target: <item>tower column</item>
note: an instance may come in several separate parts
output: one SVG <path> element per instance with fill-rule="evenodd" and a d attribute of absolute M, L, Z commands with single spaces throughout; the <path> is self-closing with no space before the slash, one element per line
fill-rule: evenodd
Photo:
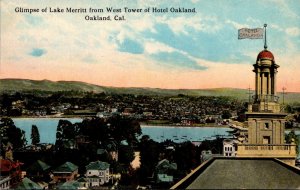
<path fill-rule="evenodd" d="M 258 74 L 258 87 L 259 97 L 261 97 L 262 93 L 262 88 L 261 90 L 262 82 L 262 76 L 261 78 L 262 73 L 260 71 Z"/>
<path fill-rule="evenodd" d="M 270 74 L 271 74 L 269 71 L 268 76 L 268 95 L 271 95 L 271 78 Z"/>
<path fill-rule="evenodd" d="M 258 92 L 258 72 L 256 72 L 255 75 L 255 93 L 256 97 L 254 98 L 257 98 Z"/>
<path fill-rule="evenodd" d="M 272 94 L 276 95 L 277 91 L 276 93 L 276 80 L 277 70 L 274 71 L 274 76 L 273 83 L 274 81 L 273 89 L 274 93 Z"/>
<path fill-rule="evenodd" d="M 263 72 L 262 75 L 262 94 L 265 95 L 267 94 L 267 81 L 268 83 L 267 79 L 267 75 L 266 77 L 267 73 Z"/>

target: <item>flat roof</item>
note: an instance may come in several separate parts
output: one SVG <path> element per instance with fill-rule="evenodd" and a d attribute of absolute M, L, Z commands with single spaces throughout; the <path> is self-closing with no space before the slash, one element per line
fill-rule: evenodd
<path fill-rule="evenodd" d="M 176 184 L 171 188 L 180 189 L 293 189 L 300 188 L 300 170 L 295 167 L 290 166 L 274 158 L 214 158 L 199 167 L 191 174 Z"/>

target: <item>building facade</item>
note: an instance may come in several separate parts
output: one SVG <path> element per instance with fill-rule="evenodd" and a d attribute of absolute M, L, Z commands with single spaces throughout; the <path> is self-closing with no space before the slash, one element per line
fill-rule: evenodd
<path fill-rule="evenodd" d="M 90 187 L 99 186 L 104 185 L 104 184 L 109 182 L 109 178 L 110 174 L 109 170 L 110 166 L 108 163 L 99 161 L 95 161 L 97 162 L 92 162 L 88 165 L 86 167 L 86 176 L 89 186 Z"/>
<path fill-rule="evenodd" d="M 249 103 L 248 108 L 248 112 L 246 113 L 248 121 L 248 134 L 247 143 L 239 144 L 238 146 L 237 157 L 270 157 L 279 158 L 289 164 L 295 165 L 296 149 L 296 144 L 285 144 L 285 119 L 286 115 L 281 108 L 279 102 L 279 98 L 276 94 L 276 78 L 279 66 L 275 63 L 275 59 L 272 53 L 266 49 L 258 54 L 256 62 L 253 66 L 254 66 L 253 72 L 255 73 L 255 94 L 253 97 L 253 103 Z"/>
<path fill-rule="evenodd" d="M 231 139 L 225 139 L 223 142 L 223 156 L 229 157 L 233 157 L 236 156 L 237 142 L 235 140 Z"/>
<path fill-rule="evenodd" d="M 17 184 L 21 181 L 21 172 L 22 174 L 21 167 L 22 163 L 6 159 L 0 159 L 0 175 L 1 173 L 0 180 L 0 189 L 8 189 Z"/>
<path fill-rule="evenodd" d="M 78 173 L 78 166 L 77 166 L 70 162 L 67 162 L 65 163 L 53 170 L 53 178 L 55 182 L 65 182 L 74 180 L 77 177 Z"/>

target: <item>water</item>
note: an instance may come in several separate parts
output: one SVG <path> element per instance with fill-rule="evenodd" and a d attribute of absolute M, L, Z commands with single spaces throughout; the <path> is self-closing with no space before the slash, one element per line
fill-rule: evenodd
<path fill-rule="evenodd" d="M 181 142 L 189 140 L 190 141 L 201 141 L 207 139 L 213 139 L 217 135 L 223 135 L 227 136 L 228 135 L 227 131 L 231 131 L 233 129 L 222 127 L 181 127 L 175 126 L 177 127 L 167 126 L 159 126 L 141 125 L 143 135 L 149 135 L 151 139 L 156 140 L 154 141 L 160 142 L 168 139 L 172 140 L 176 142 Z M 25 136 L 29 145 L 31 141 L 30 137 L 32 124 L 38 127 L 40 135 L 40 143 L 50 143 L 54 144 L 56 137 L 56 130 L 59 120 L 62 119 L 68 120 L 73 123 L 80 122 L 83 120 L 80 118 L 15 118 L 13 120 L 16 126 L 21 129 L 25 131 Z"/>
<path fill-rule="evenodd" d="M 159 142 L 163 141 L 167 139 L 170 139 L 176 142 L 181 142 L 189 140 L 190 141 L 202 141 L 206 139 L 213 139 L 218 135 L 222 136 L 226 136 L 230 135 L 226 132 L 228 131 L 232 131 L 232 129 L 225 127 L 181 127 L 175 126 L 177 127 L 167 126 L 143 126 L 142 124 L 142 131 L 143 135 L 148 135 L 154 140 Z"/>
<path fill-rule="evenodd" d="M 32 125 L 36 125 L 39 131 L 40 137 L 40 142 L 43 143 L 50 143 L 54 144 L 56 139 L 56 131 L 58 124 L 59 120 L 62 119 L 68 120 L 73 123 L 80 122 L 83 120 L 79 118 L 14 118 L 13 120 L 16 126 L 17 127 L 25 131 L 25 136 L 28 144 L 31 144 L 31 140 L 30 138 Z"/>

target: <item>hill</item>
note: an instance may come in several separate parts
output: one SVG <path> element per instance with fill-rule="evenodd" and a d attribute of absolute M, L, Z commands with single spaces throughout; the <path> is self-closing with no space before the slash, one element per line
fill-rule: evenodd
<path fill-rule="evenodd" d="M 0 93 L 7 92 L 13 92 L 32 91 L 36 90 L 41 91 L 47 91 L 51 92 L 60 91 L 81 91 L 88 92 L 92 91 L 96 93 L 100 93 L 102 92 L 110 94 L 123 94 L 146 95 L 175 96 L 179 94 L 187 95 L 192 96 L 228 96 L 237 98 L 243 100 L 248 100 L 248 90 L 244 89 L 228 88 L 202 89 L 170 89 L 148 88 L 132 88 L 110 87 L 100 86 L 92 84 L 82 82 L 74 81 L 57 81 L 57 82 L 46 80 L 39 80 L 17 79 L 0 79 Z M 287 93 L 285 96 L 285 102 L 300 102 L 300 93 Z M 281 94 L 279 94 L 281 100 L 282 99 Z"/>

